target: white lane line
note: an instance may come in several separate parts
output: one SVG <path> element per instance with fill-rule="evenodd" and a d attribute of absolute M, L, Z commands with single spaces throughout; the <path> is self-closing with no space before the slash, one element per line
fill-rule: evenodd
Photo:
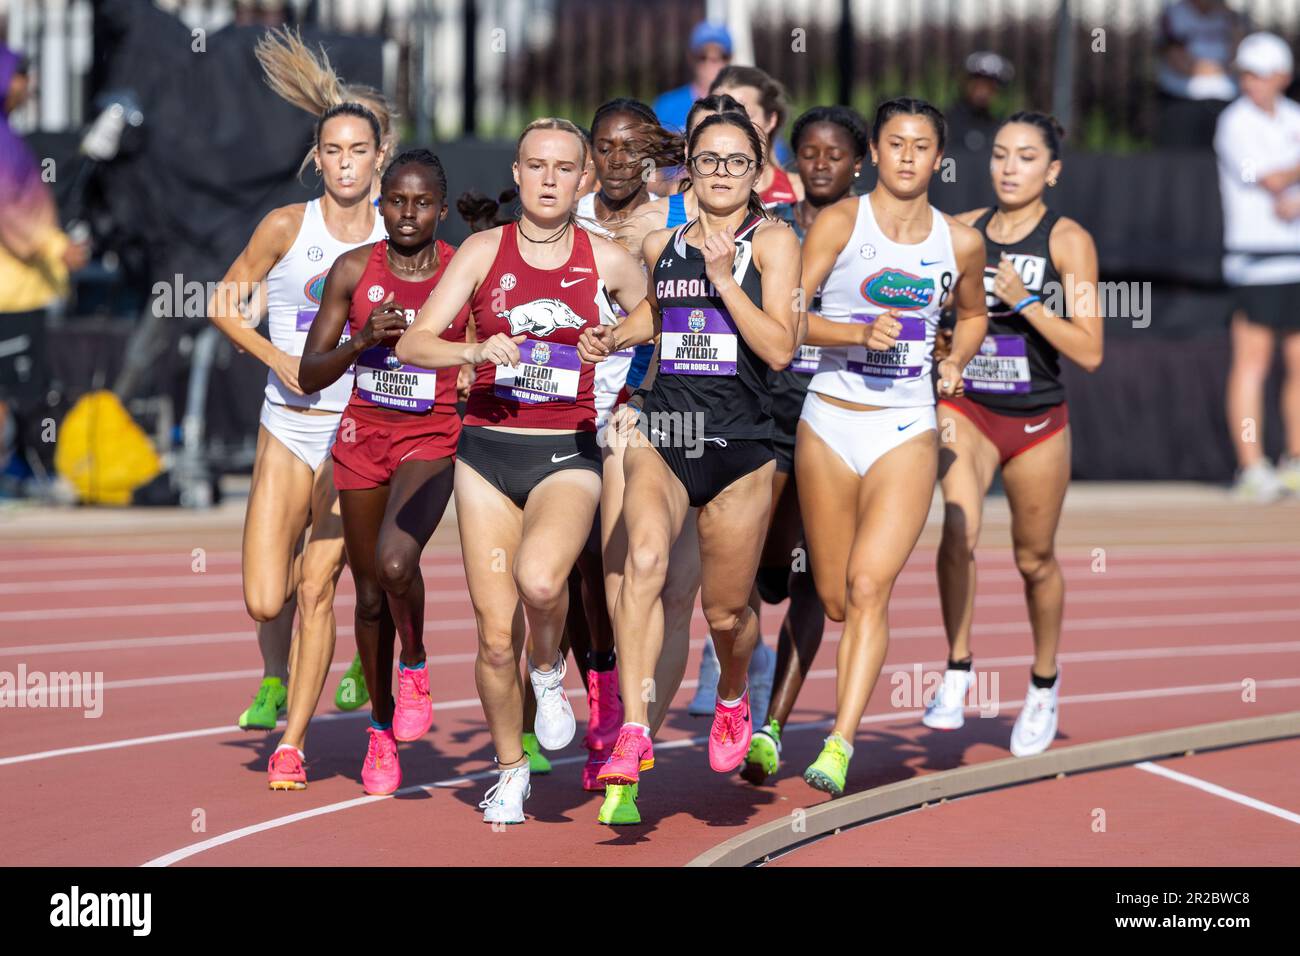
<path fill-rule="evenodd" d="M 1282 653 L 1300 651 L 1300 641 L 1238 644 L 1188 645 L 1062 653 L 1058 656 L 1062 663 L 1083 663 L 1195 657 Z M 102 686 L 103 690 L 140 688 L 261 678 L 263 672 L 261 668 L 250 669 L 153 676 L 105 681 Z M 978 669 L 986 671 L 999 667 L 1023 666 L 1034 662 L 1031 655 L 995 658 L 980 658 Z M 468 652 L 459 654 L 429 655 L 426 662 L 432 667 L 471 663 L 476 659 L 476 654 Z M 931 668 L 942 667 L 944 660 L 885 665 L 881 673 L 908 672 L 916 667 Z M 835 676 L 835 669 L 823 669 L 809 672 L 809 677 L 823 678 Z M 347 670 L 349 662 L 338 662 L 331 665 L 331 672 Z M 14 698 L 0 695 L 0 702 Z M 28 691 L 28 695 L 40 695 L 40 691 Z"/>
<path fill-rule="evenodd" d="M 1133 765 L 1138 769 L 1175 781 L 1222 798 L 1280 818 L 1294 824 L 1300 824 L 1300 814 L 1295 813 L 1195 777 L 1172 770 L 1164 766 L 1147 761 Z"/>
<path fill-rule="evenodd" d="M 58 557 L 35 557 L 0 560 L 0 572 L 80 570 L 92 570 L 100 568 L 120 569 L 124 566 L 164 566 L 173 565 L 178 568 L 189 568 L 194 558 L 192 548 L 179 548 L 171 552 L 135 552 L 127 548 L 107 554 Z M 448 547 L 429 547 L 422 553 L 422 562 L 454 558 L 459 562 L 460 548 Z M 242 559 L 240 550 L 226 550 L 206 549 L 203 556 L 207 563 L 229 561 L 237 563 Z"/>
<path fill-rule="evenodd" d="M 144 867 L 166 867 L 220 846 L 307 819 L 387 799 L 383 797 L 365 797 L 351 799 L 272 819 L 238 829 L 183 847 L 147 861 Z M 1194 687 L 1170 688 L 1123 692 L 1122 699 L 1179 694 L 1210 693 L 1239 690 L 1240 686 L 1234 683 Z M 403 788 L 396 793 L 406 794 L 448 787 L 495 775 L 494 770 Z M 864 716 L 860 724 L 874 724 L 916 719 L 923 715 L 923 710 L 910 710 Z M 827 729 L 834 723 L 830 720 L 788 725 L 782 733 Z M 708 740 L 704 736 L 665 742 L 655 746 L 660 750 L 676 747 L 697 746 Z M 1093 703 L 1102 695 L 1065 695 L 1060 698 L 1060 704 Z M 1262 682 L 1257 686 L 1272 685 L 1300 686 L 1300 678 Z M 1023 706 L 1023 701 L 1001 702 L 997 704 L 999 710 L 1013 711 Z M 552 760 L 553 765 L 585 762 L 585 755 Z"/>
<path fill-rule="evenodd" d="M 9 595 L 101 591 L 144 590 L 170 588 L 242 587 L 242 573 L 216 573 L 207 571 L 192 573 L 143 577 L 86 578 L 82 577 L 60 578 L 0 583 L 0 595 Z M 421 572 L 424 577 L 452 577 L 463 576 L 463 565 L 457 562 L 441 564 L 421 564 Z"/>

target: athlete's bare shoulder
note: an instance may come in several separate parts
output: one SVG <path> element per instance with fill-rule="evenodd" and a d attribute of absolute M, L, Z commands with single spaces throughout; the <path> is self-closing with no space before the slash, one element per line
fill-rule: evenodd
<path fill-rule="evenodd" d="M 331 271 L 336 271 L 343 275 L 354 274 L 359 277 L 374 250 L 377 243 L 367 243 L 342 253 L 335 261 Z"/>
<path fill-rule="evenodd" d="M 791 254 L 796 257 L 799 255 L 800 243 L 792 227 L 786 221 L 777 219 L 765 219 L 756 229 L 754 235 L 755 248 L 765 255 L 782 255 Z"/>
<path fill-rule="evenodd" d="M 266 214 L 257 226 L 249 245 L 258 247 L 259 252 L 272 254 L 277 259 L 290 249 L 300 230 L 305 216 L 306 203 L 296 203 L 279 207 Z"/>
<path fill-rule="evenodd" d="M 482 266 L 485 274 L 498 252 L 505 230 L 505 226 L 499 226 L 471 234 L 456 250 L 455 258 L 461 269 L 469 265 Z"/>
<path fill-rule="evenodd" d="M 974 227 L 975 223 L 988 211 L 989 207 L 981 207 L 957 214 L 953 217 L 957 222 Z"/>
<path fill-rule="evenodd" d="M 1054 261 L 1075 264 L 1089 260 L 1095 262 L 1097 256 L 1095 242 L 1090 232 L 1075 220 L 1062 216 L 1054 224 L 1049 236 L 1049 251 Z"/>
<path fill-rule="evenodd" d="M 675 227 L 665 227 L 652 230 L 646 235 L 642 244 L 642 258 L 648 268 L 652 269 L 674 233 Z"/>
<path fill-rule="evenodd" d="M 982 254 L 984 247 L 983 235 L 978 230 L 954 217 L 948 214 L 942 213 L 949 227 L 953 250 L 958 259 L 968 255 Z"/>

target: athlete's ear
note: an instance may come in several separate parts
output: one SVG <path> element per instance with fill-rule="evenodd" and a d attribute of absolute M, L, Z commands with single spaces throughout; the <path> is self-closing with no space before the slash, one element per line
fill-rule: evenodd
<path fill-rule="evenodd" d="M 1061 160 L 1054 160 L 1048 165 L 1045 178 L 1048 186 L 1054 186 L 1059 179 L 1062 166 Z"/>
<path fill-rule="evenodd" d="M 441 210 L 438 218 L 440 223 L 445 220 L 448 214 L 448 205 L 444 202 L 441 207 Z"/>
<path fill-rule="evenodd" d="M 512 165 L 512 172 L 513 180 L 516 186 L 521 186 L 520 176 L 518 163 L 516 160 Z"/>

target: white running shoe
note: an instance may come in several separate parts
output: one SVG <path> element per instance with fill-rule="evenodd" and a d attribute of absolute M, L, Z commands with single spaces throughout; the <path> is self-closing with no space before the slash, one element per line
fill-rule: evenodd
<path fill-rule="evenodd" d="M 1233 497 L 1237 500 L 1268 504 L 1278 501 L 1286 492 L 1287 488 L 1268 460 L 1264 459 L 1238 472 L 1232 490 Z"/>
<path fill-rule="evenodd" d="M 533 730 L 541 746 L 548 750 L 558 750 L 568 745 L 574 738 L 576 731 L 576 721 L 562 684 L 568 666 L 562 654 L 549 672 L 542 672 L 529 665 L 529 676 L 537 701 L 537 709 Z"/>
<path fill-rule="evenodd" d="M 964 724 L 964 715 L 965 701 L 970 688 L 975 682 L 975 674 L 973 668 L 969 670 L 946 669 L 942 684 L 926 709 L 922 719 L 924 725 L 933 729 L 954 730 L 961 728 Z"/>
<path fill-rule="evenodd" d="M 1058 725 L 1058 702 L 1061 679 L 1059 668 L 1057 678 L 1051 689 L 1040 689 L 1030 684 L 1025 703 L 1018 716 L 1011 735 L 1010 750 L 1017 757 L 1032 756 L 1043 752 L 1048 748 L 1056 736 Z"/>
<path fill-rule="evenodd" d="M 498 780 L 487 792 L 479 807 L 484 810 L 483 819 L 485 823 L 520 824 L 525 822 L 523 807 L 524 800 L 530 795 L 530 767 L 526 762 L 520 766 L 499 771 Z"/>
<path fill-rule="evenodd" d="M 1295 495 L 1300 495 L 1300 457 L 1288 457 L 1279 461 L 1275 474 L 1278 480 L 1287 491 Z"/>
<path fill-rule="evenodd" d="M 688 714 L 695 716 L 712 716 L 715 710 L 717 685 L 720 677 L 720 667 L 711 637 L 706 639 L 699 671 L 698 684 L 695 694 L 688 706 Z"/>
<path fill-rule="evenodd" d="M 756 646 L 749 663 L 747 678 L 749 688 L 751 713 L 754 728 L 765 725 L 773 689 L 777 656 L 775 652 L 760 640 L 760 643 Z"/>

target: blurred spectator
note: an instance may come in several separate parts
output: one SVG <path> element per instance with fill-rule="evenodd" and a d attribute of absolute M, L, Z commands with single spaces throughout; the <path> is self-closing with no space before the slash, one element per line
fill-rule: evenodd
<path fill-rule="evenodd" d="M 1224 279 L 1235 288 L 1236 309 L 1231 326 L 1232 356 L 1228 380 L 1227 417 L 1239 465 L 1235 490 L 1243 499 L 1274 501 L 1287 490 L 1300 494 L 1300 105 L 1282 95 L 1292 79 L 1293 57 L 1287 42 L 1270 33 L 1254 33 L 1242 40 L 1235 56 L 1242 94 L 1220 114 L 1214 139 L 1224 211 Z M 1281 400 L 1287 455 L 1275 471 L 1263 453 L 1264 389 L 1280 337 L 1286 368 Z"/>
<path fill-rule="evenodd" d="M 0 118 L 0 470 L 7 465 L 17 437 L 15 417 L 43 398 L 47 383 L 45 356 L 45 325 L 47 309 L 67 295 L 69 273 L 85 265 L 88 249 L 84 244 L 73 243 L 60 227 L 53 194 L 42 177 L 42 167 L 21 137 L 10 127 L 9 118 L 33 93 L 25 58 L 0 42 L 0 96 L 3 102 Z"/>
<path fill-rule="evenodd" d="M 1235 48 L 1245 32 L 1245 19 L 1222 0 L 1179 0 L 1165 9 L 1160 22 L 1159 40 L 1161 63 L 1158 71 L 1159 103 L 1156 137 L 1156 146 L 1176 148 L 1205 149 L 1212 144 L 1217 116 L 1237 94 L 1229 69 Z"/>
<path fill-rule="evenodd" d="M 948 142 L 979 152 L 989 150 L 1000 121 L 992 112 L 992 100 L 1014 77 L 1014 69 L 1011 63 L 995 52 L 979 51 L 968 55 L 965 64 L 966 75 L 959 100 L 944 113 L 948 128 Z"/>
<path fill-rule="evenodd" d="M 653 109 L 664 127 L 674 131 L 684 130 L 689 109 L 695 100 L 707 95 L 710 86 L 720 71 L 730 63 L 733 47 L 731 35 L 725 26 L 704 21 L 697 24 L 692 31 L 690 41 L 690 52 L 692 79 L 690 83 L 663 93 L 653 102 Z"/>

